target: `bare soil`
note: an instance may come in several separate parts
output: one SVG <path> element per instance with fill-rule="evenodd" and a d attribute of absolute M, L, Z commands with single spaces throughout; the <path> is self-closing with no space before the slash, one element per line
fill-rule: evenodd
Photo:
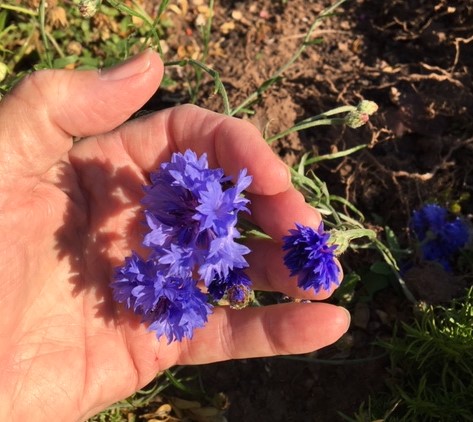
<path fill-rule="evenodd" d="M 370 224 L 382 231 L 384 226 L 392 227 L 404 246 L 409 241 L 408 222 L 412 210 L 431 199 L 449 205 L 473 193 L 473 3 L 468 0 L 352 0 L 346 2 L 334 16 L 322 22 L 312 36 L 323 41 L 307 48 L 279 82 L 262 95 L 253 107 L 255 114 L 244 116 L 270 137 L 298 121 L 340 105 L 355 104 L 362 98 L 376 101 L 380 108 L 367 126 L 356 130 L 338 127 L 315 128 L 287 136 L 274 144 L 274 149 L 291 165 L 306 152 L 322 155 L 370 142 L 370 148 L 343 159 L 325 162 L 315 169 L 333 193 L 341 195 L 361 209 Z M 380 352 L 371 346 L 374 339 L 390 335 L 396 322 L 410 316 L 403 297 L 387 287 L 365 302 L 359 302 L 351 308 L 354 318 L 352 329 L 339 344 L 314 354 L 318 360 L 307 362 L 278 358 L 235 361 L 199 367 L 201 384 L 209 394 L 224 392 L 230 403 L 226 415 L 229 422 L 324 421 L 342 421 L 338 411 L 351 415 L 370 394 L 384 389 L 389 363 L 386 358 L 375 358 Z M 329 1 L 290 0 L 286 2 L 263 0 L 241 1 L 220 0 L 216 4 L 207 64 L 221 75 L 232 105 L 240 103 L 287 61 L 300 44 L 310 25 Z M 180 58 L 199 53 L 198 15 L 205 12 L 200 1 L 189 1 L 189 13 L 172 15 L 173 25 L 168 31 L 167 46 Z M 446 274 L 416 265 L 407 278 L 419 298 L 435 303 L 449 300 L 456 292 L 444 287 Z M 190 100 L 182 86 L 169 86 L 147 105 L 159 108 Z M 197 104 L 222 112 L 222 99 L 213 93 L 213 81 L 204 77 Z M 349 267 L 365 262 L 368 266 L 373 257 L 360 254 L 347 256 L 343 264 Z M 473 210 L 473 202 L 468 199 L 461 202 L 462 213 L 469 216 Z M 337 364 L 324 362 L 336 358 Z"/>

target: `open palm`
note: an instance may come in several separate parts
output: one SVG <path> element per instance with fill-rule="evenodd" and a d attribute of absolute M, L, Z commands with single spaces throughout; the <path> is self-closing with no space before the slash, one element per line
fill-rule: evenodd
<path fill-rule="evenodd" d="M 245 166 L 254 179 L 250 191 L 252 219 L 275 239 L 280 239 L 295 222 L 317 226 L 321 218 L 291 186 L 287 170 L 250 124 L 191 106 L 176 107 L 122 123 L 153 94 L 162 77 L 162 63 L 155 53 L 146 51 L 125 64 L 102 73 L 90 72 L 43 71 L 26 78 L 0 104 L 0 272 L 0 420 L 83 420 L 144 386 L 159 372 L 175 364 L 196 364 L 236 358 L 308 352 L 334 342 L 347 329 L 348 317 L 342 309 L 326 304 L 290 304 L 234 311 L 224 308 L 216 308 L 205 328 L 197 329 L 192 340 L 167 344 L 165 339 L 157 340 L 136 317 L 113 302 L 109 285 L 114 270 L 133 249 L 139 251 L 142 234 L 142 217 L 139 206 L 146 175 L 174 152 L 191 148 L 199 154 L 207 152 L 211 166 L 222 167 L 228 175 L 235 175 Z M 273 241 L 253 241 L 249 273 L 257 289 L 278 290 L 294 296 L 301 295 L 282 264 L 280 246 Z M 73 136 L 82 138 L 74 143 Z"/>

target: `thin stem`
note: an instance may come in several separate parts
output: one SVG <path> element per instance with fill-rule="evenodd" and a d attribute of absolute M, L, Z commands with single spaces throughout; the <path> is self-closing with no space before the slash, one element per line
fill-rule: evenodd
<path fill-rule="evenodd" d="M 417 301 L 411 292 L 408 288 L 405 282 L 401 277 L 399 268 L 395 259 L 392 255 L 390 250 L 381 242 L 377 239 L 373 240 L 374 245 L 383 256 L 386 262 L 391 268 L 394 273 L 403 292 L 405 296 L 411 303 L 416 304 Z"/>
<path fill-rule="evenodd" d="M 265 141 L 269 144 L 291 133 L 306 129 L 312 127 L 326 125 L 341 125 L 345 123 L 345 118 L 331 118 L 329 119 L 316 119 L 311 121 L 307 121 L 306 123 L 301 122 L 292 127 L 281 132 L 273 136 L 270 137 Z"/>
<path fill-rule="evenodd" d="M 204 46 L 200 63 L 205 63 L 208 57 L 210 37 L 211 31 L 211 27 L 213 19 L 214 5 L 214 0 L 210 0 L 209 6 L 210 14 L 208 19 L 202 31 L 202 37 Z M 201 84 L 202 80 L 202 73 L 200 68 L 195 68 L 195 83 L 193 88 L 191 88 L 191 103 L 196 103 L 198 94 Z"/>
<path fill-rule="evenodd" d="M 133 16 L 137 17 L 145 22 L 149 27 L 155 41 L 158 51 L 162 56 L 162 50 L 160 44 L 160 39 L 155 27 L 155 22 L 151 18 L 142 8 L 138 6 L 136 2 L 133 2 L 134 6 L 140 9 L 141 13 L 133 9 L 118 1 L 114 0 L 107 0 L 114 8 L 123 13 Z"/>
<path fill-rule="evenodd" d="M 367 148 L 370 144 L 362 144 L 336 153 L 321 155 L 307 160 L 305 164 L 312 164 L 326 160 L 330 160 L 344 157 L 352 154 L 360 150 Z"/>
<path fill-rule="evenodd" d="M 346 106 L 341 106 L 325 112 L 320 114 L 303 120 L 297 123 L 292 127 L 271 137 L 267 139 L 267 142 L 270 143 L 282 137 L 294 132 L 316 126 L 324 125 L 337 124 L 344 124 L 344 119 L 337 118 L 331 119 L 326 119 L 329 117 L 338 114 L 347 113 L 356 110 L 355 106 L 348 105 Z"/>
<path fill-rule="evenodd" d="M 52 35 L 48 32 L 46 32 L 46 35 L 53 46 L 61 58 L 67 57 L 66 56 L 60 46 Z"/>
<path fill-rule="evenodd" d="M 211 29 L 212 24 L 214 15 L 214 0 L 210 0 L 209 5 L 210 14 L 205 26 L 204 35 L 203 39 L 204 43 L 203 57 L 202 61 L 205 62 L 208 56 L 210 39 Z"/>
<path fill-rule="evenodd" d="M 327 111 L 316 116 L 308 118 L 298 123 L 303 123 L 307 121 L 312 121 L 310 120 L 317 119 L 332 116 L 337 114 L 346 113 L 353 111 L 357 109 L 355 106 L 350 105 L 346 105 L 344 106 L 340 106 L 333 109 Z"/>
<path fill-rule="evenodd" d="M 207 73 L 213 78 L 215 86 L 216 91 L 221 95 L 224 107 L 224 114 L 230 115 L 230 106 L 228 96 L 225 88 L 221 80 L 219 72 L 218 72 L 199 61 L 192 59 L 185 59 L 183 60 L 167 62 L 163 65 L 167 67 L 172 66 L 184 66 L 188 64 L 195 66 L 203 70 Z"/>
<path fill-rule="evenodd" d="M 39 20 L 40 30 L 41 36 L 45 50 L 45 60 L 49 68 L 52 68 L 52 64 L 51 59 L 49 52 L 49 44 L 48 39 L 46 34 L 45 23 L 45 14 L 46 2 L 45 0 L 41 0 L 40 2 L 39 9 Z"/>
<path fill-rule="evenodd" d="M 270 78 L 261 84 L 259 88 L 248 97 L 239 105 L 231 111 L 230 115 L 233 116 L 240 112 L 250 104 L 257 100 L 260 95 L 280 78 L 285 71 L 294 63 L 311 43 L 310 39 L 313 32 L 320 23 L 321 20 L 331 15 L 334 10 L 347 0 L 339 0 L 334 4 L 320 13 L 320 14 L 316 19 L 307 32 L 300 46 L 287 62 L 277 70 L 275 72 Z"/>
<path fill-rule="evenodd" d="M 168 6 L 169 0 L 162 0 L 160 4 L 158 9 L 157 14 L 152 23 L 152 27 L 155 28 L 158 24 L 160 20 L 162 15 Z M 154 41 L 156 41 L 158 52 L 163 59 L 164 54 L 162 50 L 162 49 L 159 37 L 156 30 L 158 37 L 158 39 Z M 147 45 L 148 42 L 150 38 L 150 34 L 148 32 L 147 34 L 143 45 Z"/>
<path fill-rule="evenodd" d="M 27 14 L 31 16 L 36 16 L 39 14 L 35 11 L 33 11 L 19 6 L 4 4 L 0 4 L 0 8 L 13 11 L 20 13 Z"/>

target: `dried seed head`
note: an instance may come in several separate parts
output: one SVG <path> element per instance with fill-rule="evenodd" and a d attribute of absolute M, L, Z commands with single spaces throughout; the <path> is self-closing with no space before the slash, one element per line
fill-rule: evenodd
<path fill-rule="evenodd" d="M 100 4 L 100 0 L 80 0 L 79 5 L 79 9 L 81 16 L 85 18 L 89 18 L 93 17 L 96 13 Z"/>

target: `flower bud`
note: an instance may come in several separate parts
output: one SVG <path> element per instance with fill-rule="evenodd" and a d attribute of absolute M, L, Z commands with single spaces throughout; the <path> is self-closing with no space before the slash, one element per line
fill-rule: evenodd
<path fill-rule="evenodd" d="M 226 297 L 229 303 L 230 308 L 238 310 L 245 308 L 249 305 L 254 301 L 254 293 L 252 289 L 247 286 L 243 284 L 238 284 L 231 287 L 227 290 Z"/>
<path fill-rule="evenodd" d="M 100 0 L 80 0 L 79 5 L 79 9 L 81 16 L 85 18 L 89 18 L 93 17 L 96 13 L 100 4 Z"/>
<path fill-rule="evenodd" d="M 361 113 L 366 114 L 369 116 L 373 114 L 378 110 L 378 106 L 375 102 L 367 100 L 362 100 L 358 105 L 357 107 L 357 111 Z"/>
<path fill-rule="evenodd" d="M 362 126 L 366 124 L 369 120 L 369 115 L 366 113 L 361 112 L 357 110 L 356 110 L 347 114 L 345 118 L 345 123 L 348 127 L 353 128 L 357 128 Z"/>

